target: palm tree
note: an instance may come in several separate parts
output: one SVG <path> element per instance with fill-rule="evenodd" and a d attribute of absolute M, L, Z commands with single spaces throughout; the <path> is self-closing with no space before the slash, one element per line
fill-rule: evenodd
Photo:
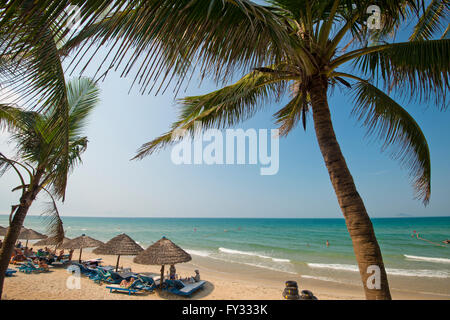
<path fill-rule="evenodd" d="M 200 1 L 151 1 L 148 7 L 112 16 L 84 30 L 68 42 L 70 46 L 80 45 L 86 38 L 105 41 L 114 38 L 125 39 L 115 59 L 120 62 L 127 48 L 132 48 L 135 53 L 125 72 L 129 71 L 134 62 L 151 42 L 158 49 L 160 59 L 152 62 L 183 75 L 191 60 L 198 58 L 200 65 L 217 76 L 225 77 L 237 69 L 241 70 L 253 64 L 253 69 L 236 83 L 205 95 L 181 99 L 181 117 L 167 133 L 141 147 L 136 157 L 140 159 L 177 141 L 176 129 L 185 129 L 194 134 L 195 122 L 200 121 L 203 128 L 222 128 L 235 125 L 251 117 L 268 101 L 287 94 L 290 87 L 291 102 L 273 114 L 282 134 L 287 135 L 301 121 L 306 129 L 307 116 L 311 112 L 318 143 L 351 237 L 365 293 L 367 299 L 391 299 L 389 285 L 381 253 L 369 215 L 359 194 L 335 136 L 328 101 L 329 89 L 340 84 L 354 96 L 354 112 L 370 133 L 384 140 L 384 147 L 393 146 L 393 154 L 410 169 L 416 194 L 426 205 L 429 201 L 431 192 L 430 179 L 431 173 L 429 148 L 424 135 L 417 123 L 399 103 L 377 86 L 379 81 L 384 89 L 394 92 L 409 90 L 413 98 L 422 101 L 433 99 L 445 106 L 449 69 L 449 40 L 392 42 L 392 34 L 410 14 L 420 7 L 418 1 L 376 1 L 382 12 L 382 29 L 370 30 L 366 23 L 369 16 L 367 9 L 374 1 L 345 1 L 271 0 L 272 7 L 257 6 L 249 1 L 210 1 L 209 7 Z M 137 72 L 144 90 L 151 82 L 146 74 L 151 68 L 143 64 Z M 372 284 L 372 266 L 378 267 L 380 286 Z M 364 75 L 359 76 L 344 69 L 350 63 Z M 160 11 L 147 9 L 156 3 L 166 3 Z M 238 12 L 253 12 L 246 19 L 239 16 Z M 167 78 L 170 72 L 155 71 Z M 234 20 L 226 15 L 231 12 L 236 13 Z M 259 27 L 259 38 L 253 31 Z M 248 32 L 237 31 L 236 25 Z M 211 30 L 201 28 L 208 23 Z M 183 8 L 182 13 L 175 11 L 178 7 Z M 190 11 L 194 6 L 196 13 Z M 270 17 L 263 23 L 265 16 Z M 197 30 L 204 32 L 201 36 Z"/>
<path fill-rule="evenodd" d="M 64 163 L 64 159 L 60 155 L 60 148 L 64 148 L 64 144 L 57 144 L 53 141 L 61 141 L 57 135 L 62 132 L 56 129 L 48 130 L 49 122 L 51 122 L 58 107 L 53 107 L 42 113 L 27 111 L 13 106 L 0 104 L 0 128 L 7 128 L 11 133 L 11 139 L 16 145 L 17 154 L 12 159 L 0 153 L 0 173 L 2 174 L 9 169 L 15 170 L 20 179 L 21 185 L 13 190 L 22 190 L 19 204 L 12 207 L 10 219 L 10 226 L 4 240 L 0 253 L 0 298 L 3 285 L 4 275 L 9 263 L 10 257 L 24 220 L 30 207 L 42 189 L 51 197 L 52 202 L 48 214 L 54 217 L 59 217 L 55 199 L 61 199 L 63 194 L 58 187 L 62 180 L 68 179 L 60 174 L 65 171 L 59 168 L 67 166 L 71 171 L 81 160 L 80 156 L 87 148 L 87 137 L 82 135 L 87 118 L 98 101 L 99 92 L 96 85 L 91 79 L 81 78 L 70 81 L 67 85 L 67 94 L 69 106 L 69 154 L 68 163 Z M 62 241 L 65 235 L 59 218 L 56 223 L 52 223 L 51 236 L 55 236 Z M 20 172 L 25 170 L 29 177 L 28 183 Z"/>

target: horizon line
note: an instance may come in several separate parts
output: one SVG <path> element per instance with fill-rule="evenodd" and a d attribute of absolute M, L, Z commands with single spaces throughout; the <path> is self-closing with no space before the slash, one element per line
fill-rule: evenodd
<path fill-rule="evenodd" d="M 81 218 L 144 218 L 167 219 L 344 219 L 345 221 L 345 217 L 225 217 L 227 216 L 219 217 L 181 217 L 173 216 L 169 217 L 159 216 L 87 216 L 69 215 L 65 215 L 60 218 L 68 217 Z M 441 218 L 450 217 L 450 215 L 446 215 L 444 216 L 390 216 L 370 217 L 370 219 L 376 219 L 383 218 L 381 219 L 392 218 L 394 219 L 399 218 Z M 37 214 L 30 214 L 26 216 L 39 217 L 43 215 Z M 9 214 L 0 214 L 0 216 L 9 216 Z"/>

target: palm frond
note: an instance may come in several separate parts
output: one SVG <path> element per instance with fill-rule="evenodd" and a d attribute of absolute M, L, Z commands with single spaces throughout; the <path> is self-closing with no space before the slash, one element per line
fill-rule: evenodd
<path fill-rule="evenodd" d="M 150 142 L 145 144 L 139 149 L 137 154 L 133 159 L 141 159 L 160 149 L 161 146 L 167 146 L 171 141 L 174 132 L 178 129 L 188 130 L 190 134 L 194 134 L 196 122 L 201 122 L 204 129 L 213 128 L 223 128 L 233 126 L 250 118 L 268 102 L 273 99 L 278 99 L 286 88 L 287 82 L 295 78 L 291 75 L 281 74 L 273 71 L 276 67 L 268 67 L 269 72 L 254 71 L 248 74 L 234 84 L 204 95 L 188 97 L 179 100 L 181 104 L 181 112 L 178 121 L 172 125 L 172 130 L 160 137 Z"/>
<path fill-rule="evenodd" d="M 127 76 L 140 57 L 142 62 L 137 67 L 133 83 L 138 82 L 141 87 L 141 92 L 148 92 L 152 90 L 155 83 L 159 83 L 158 90 L 164 83 L 168 84 L 180 70 L 186 70 L 189 61 L 199 61 L 197 68 L 203 76 L 212 74 L 218 81 L 228 79 L 235 70 L 244 70 L 256 65 L 262 65 L 275 62 L 286 56 L 286 52 L 292 51 L 289 38 L 281 18 L 273 9 L 245 0 L 224 0 L 220 1 L 200 0 L 153 0 L 142 2 L 136 2 L 133 7 L 127 6 L 121 11 L 109 17 L 107 21 L 96 30 L 92 28 L 80 32 L 81 39 L 88 36 L 91 41 L 85 42 L 79 51 L 81 57 L 91 48 L 92 44 L 111 44 L 110 51 L 99 67 L 104 65 L 107 70 L 113 66 L 117 70 L 123 62 L 122 76 Z M 183 82 L 187 74 L 176 80 L 178 85 Z M 69 41 L 69 46 L 81 42 L 75 39 Z M 74 61 L 79 62 L 79 58 L 75 56 Z M 132 51 L 131 58 L 126 57 Z"/>
<path fill-rule="evenodd" d="M 67 182 L 67 177 L 69 173 L 76 164 L 80 162 L 80 155 L 86 150 L 87 144 L 87 138 L 79 136 L 85 127 L 87 120 L 93 109 L 99 103 L 99 90 L 96 84 L 91 79 L 83 78 L 77 78 L 68 82 L 67 87 L 67 92 L 69 107 L 69 119 L 68 123 L 69 131 L 69 153 L 67 158 L 60 158 L 58 146 L 51 146 L 52 153 L 47 165 L 51 174 L 51 183 L 55 196 L 64 198 L 60 190 L 65 190 Z M 54 116 L 51 112 L 44 120 L 49 121 Z M 54 135 L 60 134 L 57 131 Z M 56 137 L 52 140 L 58 140 Z"/>
<path fill-rule="evenodd" d="M 423 14 L 420 18 L 410 38 L 411 41 L 426 40 L 430 40 L 437 32 L 442 31 L 442 29 L 448 26 L 448 21 L 446 25 L 446 23 L 448 16 L 450 12 L 450 1 L 446 0 L 432 0 Z"/>
<path fill-rule="evenodd" d="M 37 114 L 36 112 L 26 111 L 20 108 L 18 108 L 8 104 L 0 104 L 0 130 L 7 130 L 12 132 L 22 128 L 26 127 L 28 123 L 33 122 Z"/>
<path fill-rule="evenodd" d="M 59 244 L 63 242 L 65 234 L 62 220 L 59 213 L 56 202 L 54 198 L 51 193 L 46 188 L 42 187 L 42 188 L 47 194 L 50 197 L 51 201 L 47 203 L 47 207 L 45 211 L 41 215 L 44 219 L 46 226 L 46 233 L 48 237 L 55 239 L 56 244 Z"/>
<path fill-rule="evenodd" d="M 367 135 L 374 135 L 383 141 L 383 151 L 388 147 L 393 146 L 392 156 L 408 168 L 413 179 L 414 186 L 416 197 L 422 200 L 425 205 L 429 203 L 431 192 L 431 164 L 429 147 L 425 137 L 422 131 L 417 123 L 409 113 L 396 102 L 382 91 L 366 81 L 360 81 L 353 86 L 353 91 L 355 107 L 352 112 L 364 126 L 368 128 Z"/>
<path fill-rule="evenodd" d="M 292 100 L 284 107 L 274 114 L 275 122 L 280 125 L 279 131 L 281 136 L 286 136 L 293 130 L 301 119 L 304 130 L 306 130 L 307 115 L 309 111 L 310 106 L 310 102 L 309 97 L 305 88 L 300 84 L 294 83 L 295 88 Z"/>
<path fill-rule="evenodd" d="M 355 66 L 361 69 L 367 77 L 374 79 L 383 79 L 386 88 L 392 84 L 394 89 L 404 90 L 406 88 L 410 89 L 410 98 L 419 101 L 432 101 L 444 109 L 448 106 L 447 93 L 449 91 L 450 55 L 450 40 L 444 39 L 442 40 L 436 40 L 396 43 L 378 47 L 374 47 L 372 52 L 366 54 L 360 53 L 356 54 Z"/>
<path fill-rule="evenodd" d="M 2 36 L 9 40 L 7 48 L 3 50 L 2 55 L 12 56 L 11 60 L 16 62 L 19 67 L 12 80 L 7 82 L 7 88 L 16 94 L 23 103 L 24 108 L 30 107 L 35 110 L 46 112 L 53 107 L 52 118 L 47 123 L 43 131 L 56 132 L 52 143 L 59 146 L 60 157 L 65 159 L 67 164 L 69 141 L 69 127 L 68 123 L 69 109 L 65 84 L 65 77 L 58 49 L 55 29 L 57 25 L 42 24 L 42 16 L 30 13 L 27 23 L 23 24 L 16 34 L 4 32 L 7 26 L 2 31 Z M 66 181 L 59 186 L 59 192 L 64 199 Z M 38 32 L 39 41 L 33 41 L 30 37 L 30 33 Z M 22 24 L 14 16 L 9 24 Z M 16 13 L 29 6 L 29 3 L 21 3 L 25 7 L 20 7 Z M 5 44 L 1 43 L 0 48 L 4 48 Z M 67 177 L 68 168 L 66 166 L 66 173 Z M 22 57 L 17 59 L 18 55 Z"/>

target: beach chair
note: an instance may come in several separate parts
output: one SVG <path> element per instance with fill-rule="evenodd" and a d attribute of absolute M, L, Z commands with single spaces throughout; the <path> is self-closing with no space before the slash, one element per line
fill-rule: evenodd
<path fill-rule="evenodd" d="M 113 278 L 113 277 L 109 271 L 106 271 L 101 268 L 96 268 L 98 269 L 95 269 L 97 273 L 95 276 L 89 278 L 92 280 L 96 283 L 100 284 L 103 282 L 105 282 L 111 284 L 116 284 L 120 283 L 123 279 L 124 278 Z"/>
<path fill-rule="evenodd" d="M 156 281 L 153 277 L 140 274 L 139 275 L 138 273 L 137 278 L 145 284 L 152 287 L 155 287 L 157 284 L 156 285 L 157 279 Z M 158 281 L 158 285 L 159 285 L 159 281 Z"/>
<path fill-rule="evenodd" d="M 154 286 L 149 286 L 144 283 L 139 279 L 136 279 L 132 284 L 127 287 L 122 287 L 119 285 L 109 285 L 105 287 L 110 290 L 110 293 L 115 292 L 124 292 L 128 293 L 128 295 L 134 294 L 140 291 L 144 291 L 151 292 L 154 290 Z"/>
<path fill-rule="evenodd" d="M 95 269 L 91 269 L 86 267 L 82 264 L 76 262 L 72 262 L 71 265 L 77 266 L 80 270 L 81 274 L 86 275 L 84 276 L 92 277 L 97 275 L 97 273 Z"/>
<path fill-rule="evenodd" d="M 27 274 L 44 272 L 48 272 L 50 270 L 36 266 L 33 262 L 29 261 L 28 262 L 23 264 L 19 267 L 18 266 L 18 270 Z"/>
<path fill-rule="evenodd" d="M 12 275 L 18 271 L 11 269 L 8 268 L 5 273 L 6 274 L 4 275 L 9 277 L 14 276 Z"/>
<path fill-rule="evenodd" d="M 166 280 L 163 285 L 163 289 L 177 295 L 184 296 L 189 296 L 201 288 L 205 285 L 206 281 L 200 280 L 202 281 L 192 283 L 184 282 L 180 280 Z"/>

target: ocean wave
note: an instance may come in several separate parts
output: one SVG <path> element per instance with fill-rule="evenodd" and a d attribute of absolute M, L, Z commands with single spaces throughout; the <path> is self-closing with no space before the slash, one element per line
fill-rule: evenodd
<path fill-rule="evenodd" d="M 195 250 L 191 249 L 186 249 L 185 251 L 189 253 L 189 254 L 205 257 L 210 257 L 211 253 L 206 251 Z"/>
<path fill-rule="evenodd" d="M 431 262 L 440 263 L 450 263 L 450 259 L 446 258 L 442 258 L 426 257 L 421 256 L 405 255 L 407 254 L 403 255 L 408 259 L 411 260 L 415 260 Z"/>
<path fill-rule="evenodd" d="M 392 275 L 414 277 L 420 277 L 443 278 L 449 278 L 450 276 L 449 272 L 444 270 L 427 270 L 409 269 L 405 269 L 387 268 L 386 271 L 388 275 Z M 325 264 L 311 263 L 307 263 L 308 266 L 312 268 L 317 268 L 337 270 L 359 272 L 359 269 L 357 265 L 337 264 Z"/>
<path fill-rule="evenodd" d="M 347 280 L 340 280 L 328 277 L 315 276 L 307 275 L 301 275 L 301 278 L 310 279 L 325 281 L 330 282 L 340 283 L 345 284 L 349 284 L 349 281 Z"/>
<path fill-rule="evenodd" d="M 280 264 L 273 266 L 264 265 L 264 264 L 246 262 L 244 261 L 237 261 L 232 259 L 221 257 L 213 256 L 215 255 L 211 252 L 198 250 L 188 249 L 184 250 L 190 254 L 205 257 L 212 259 L 229 263 L 234 263 L 241 264 L 253 267 L 261 268 L 279 272 L 283 272 L 293 274 L 298 274 L 295 272 L 289 271 L 282 267 L 280 269 L 279 265 L 280 266 Z M 230 250 L 234 252 L 237 250 L 233 250 L 224 248 L 226 251 Z M 278 259 L 281 260 L 287 260 L 285 259 Z M 282 266 L 287 266 L 285 265 L 281 265 Z"/>
<path fill-rule="evenodd" d="M 270 259 L 275 262 L 278 262 L 288 263 L 292 262 L 288 259 L 274 258 L 269 256 L 263 255 L 253 252 L 249 252 L 236 250 L 225 248 L 220 247 L 218 250 L 221 252 L 229 254 L 237 254 L 241 255 L 254 256 L 265 259 Z"/>
<path fill-rule="evenodd" d="M 280 268 L 272 267 L 264 265 L 251 263 L 241 262 L 237 262 L 235 263 L 239 263 L 250 266 L 255 267 L 266 269 L 274 271 L 287 273 L 292 274 L 297 274 L 297 272 L 290 271 Z"/>
<path fill-rule="evenodd" d="M 335 270 L 350 271 L 359 272 L 358 266 L 354 265 L 340 264 L 327 264 L 311 263 L 307 263 L 307 265 L 311 268 L 331 269 Z"/>

